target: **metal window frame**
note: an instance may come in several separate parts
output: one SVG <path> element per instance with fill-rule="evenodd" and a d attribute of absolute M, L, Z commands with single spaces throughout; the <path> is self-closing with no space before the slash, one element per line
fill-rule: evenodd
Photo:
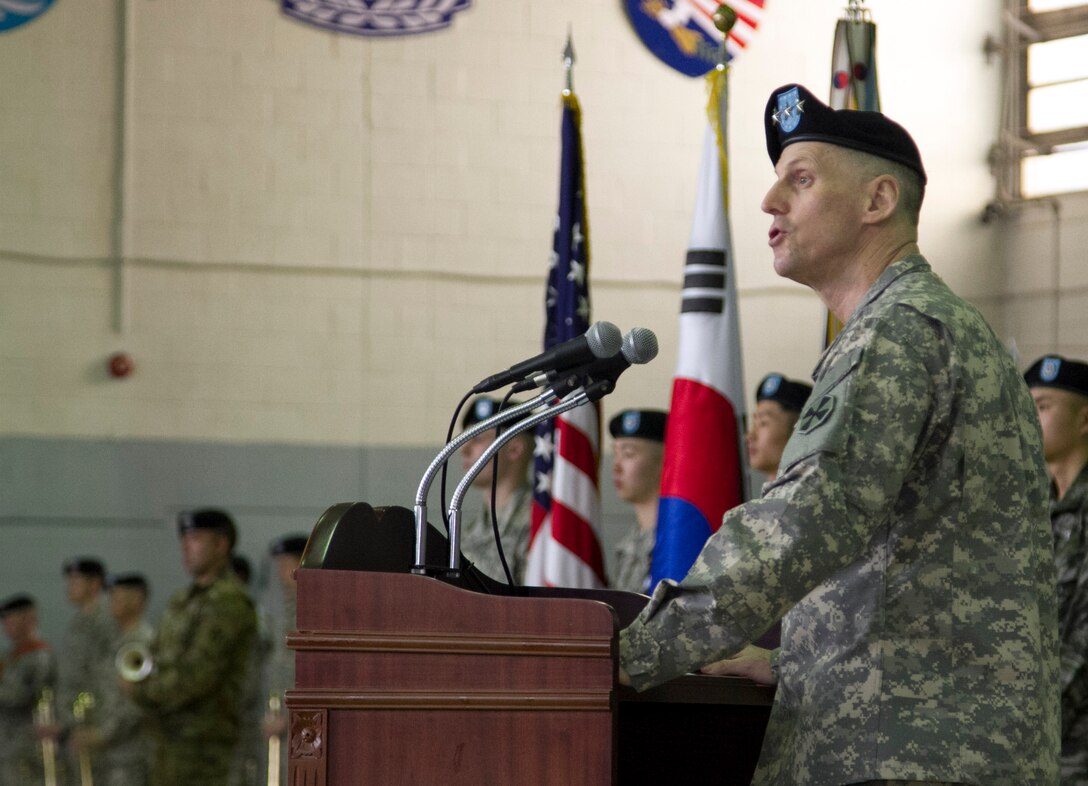
<path fill-rule="evenodd" d="M 1028 98 L 1033 88 L 1028 79 L 1028 49 L 1033 44 L 1088 34 L 1088 2 L 1062 9 L 1034 12 L 1029 9 L 1029 0 L 1006 0 L 1004 40 L 1000 45 L 988 40 L 987 52 L 1001 51 L 1005 59 L 1008 102 L 1003 110 L 1002 134 L 994 153 L 999 199 L 1020 200 L 1024 198 L 1022 191 L 1022 163 L 1027 157 L 1050 155 L 1057 146 L 1088 141 L 1088 126 L 1069 127 L 1046 132 L 1032 133 L 1028 126 Z M 1082 190 L 1088 191 L 1088 180 Z"/>

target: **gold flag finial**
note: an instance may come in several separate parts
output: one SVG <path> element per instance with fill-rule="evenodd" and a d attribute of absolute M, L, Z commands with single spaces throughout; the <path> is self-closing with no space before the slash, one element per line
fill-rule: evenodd
<path fill-rule="evenodd" d="M 724 70 L 728 59 L 726 43 L 730 32 L 737 21 L 737 15 L 734 9 L 725 2 L 720 2 L 713 15 L 713 22 L 716 28 L 723 33 L 723 38 L 719 54 L 719 61 L 717 65 L 717 70 Z"/>

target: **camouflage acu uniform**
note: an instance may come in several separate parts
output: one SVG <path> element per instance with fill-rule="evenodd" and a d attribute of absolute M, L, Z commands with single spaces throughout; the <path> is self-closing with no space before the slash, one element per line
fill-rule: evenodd
<path fill-rule="evenodd" d="M 54 684 L 56 667 L 53 655 L 44 642 L 37 641 L 15 650 L 0 663 L 0 786 L 23 786 L 27 784 L 44 783 L 42 748 L 34 728 L 34 713 L 43 689 Z"/>
<path fill-rule="evenodd" d="M 814 371 L 815 387 L 783 456 L 780 477 L 765 486 L 763 497 L 728 512 L 683 582 L 662 581 L 639 619 L 621 634 L 621 664 L 639 690 L 734 653 L 784 613 L 777 693 L 753 786 L 777 784 L 828 786 L 884 779 L 1020 786 L 1058 782 L 1058 680 L 1056 604 L 1039 421 L 1022 378 L 982 317 L 945 287 L 922 257 L 911 256 L 890 265 L 876 281 Z"/>
<path fill-rule="evenodd" d="M 116 664 L 112 660 L 102 681 L 103 691 L 96 716 L 98 720 L 97 731 L 101 747 L 96 756 L 100 761 L 99 770 L 101 774 L 95 778 L 95 784 L 106 786 L 143 786 L 148 783 L 148 770 L 150 758 L 150 742 L 144 730 L 144 713 L 118 686 Z M 139 644 L 149 647 L 153 638 L 153 630 L 147 622 L 141 620 L 137 625 L 119 636 L 114 652 L 130 645 Z"/>
<path fill-rule="evenodd" d="M 524 580 L 527 564 L 532 496 L 531 486 L 526 484 L 516 491 L 507 505 L 497 510 L 498 526 L 504 553 L 515 582 L 521 584 Z M 478 569 L 495 579 L 505 581 L 505 574 L 496 548 L 489 509 L 481 503 L 477 516 L 462 520 L 461 550 Z M 483 493 L 490 494 L 489 487 Z"/>
<path fill-rule="evenodd" d="M 152 785 L 195 784 L 214 786 L 226 784 L 239 734 L 240 700 L 256 629 L 254 606 L 240 581 L 229 569 L 207 586 L 193 585 L 174 594 L 163 614 L 151 650 L 155 668 L 147 679 L 133 685 L 133 700 L 146 709 L 153 722 Z"/>
<path fill-rule="evenodd" d="M 286 714 L 287 710 L 284 703 L 285 692 L 294 686 L 295 661 L 294 652 L 286 646 L 286 636 L 295 630 L 297 614 L 297 594 L 293 592 L 284 592 L 282 599 L 283 603 L 280 617 L 275 629 L 271 654 L 268 660 L 268 695 L 275 694 L 280 698 L 280 712 Z M 287 784 L 287 769 L 288 747 L 285 736 L 280 741 L 280 784 Z M 267 759 L 267 743 L 264 759 Z"/>
<path fill-rule="evenodd" d="M 1086 464 L 1061 500 L 1056 500 L 1053 487 L 1051 502 L 1051 520 L 1054 537 L 1059 609 L 1059 627 L 1061 642 L 1062 737 L 1061 773 L 1063 786 L 1088 786 L 1088 466 Z"/>
<path fill-rule="evenodd" d="M 89 693 L 98 705 L 104 691 L 110 689 L 102 683 L 105 678 L 115 682 L 114 660 L 117 625 L 101 598 L 92 612 L 76 611 L 64 634 L 57 661 L 57 717 L 65 733 L 70 732 L 74 724 L 73 706 L 80 693 Z M 66 759 L 70 783 L 79 784 L 79 760 L 62 737 L 57 753 Z M 100 757 L 91 754 L 93 780 L 101 779 Z M 86 717 L 91 724 L 97 721 L 101 707 L 91 707 Z"/>
<path fill-rule="evenodd" d="M 648 594 L 652 554 L 655 543 L 656 531 L 635 527 L 618 542 L 615 551 L 615 562 L 611 587 L 618 590 Z"/>

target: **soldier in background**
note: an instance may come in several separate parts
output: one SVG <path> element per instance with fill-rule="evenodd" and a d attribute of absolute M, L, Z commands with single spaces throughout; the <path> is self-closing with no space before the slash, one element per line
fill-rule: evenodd
<path fill-rule="evenodd" d="M 227 513 L 213 508 L 180 513 L 177 521 L 183 564 L 193 583 L 173 595 L 163 613 L 151 649 L 154 668 L 145 680 L 130 684 L 131 695 L 152 720 L 153 745 L 151 779 L 153 784 L 196 784 L 220 786 L 227 783 L 240 732 L 241 696 L 256 631 L 255 607 L 231 567 L 230 555 L 236 540 L 235 524 Z"/>
<path fill-rule="evenodd" d="M 43 746 L 35 731 L 35 712 L 44 689 L 52 687 L 55 677 L 55 663 L 48 645 L 38 638 L 38 622 L 36 606 L 32 596 L 19 593 L 0 602 L 0 620 L 12 647 L 0 662 L 0 786 L 21 786 L 44 783 Z"/>
<path fill-rule="evenodd" d="M 38 727 L 41 738 L 53 740 L 63 752 L 68 784 L 80 784 L 80 755 L 71 743 L 71 735 L 78 723 L 94 723 L 100 709 L 96 705 L 103 691 L 102 678 L 112 668 L 117 627 L 103 600 L 105 569 L 101 559 L 85 556 L 70 559 L 63 564 L 67 601 L 77 609 L 63 636 L 58 654 L 57 693 L 57 723 Z M 91 755 L 90 762 L 93 776 L 100 775 L 97 759 Z"/>
<path fill-rule="evenodd" d="M 254 604 L 257 617 L 257 633 L 246 672 L 241 701 L 240 737 L 230 780 L 231 786 L 255 786 L 266 783 L 266 742 L 262 729 L 267 703 L 263 684 L 265 665 L 272 647 L 272 631 L 265 610 L 258 604 L 251 585 L 252 567 L 247 557 L 234 552 L 231 557 L 232 569 L 244 586 Z"/>
<path fill-rule="evenodd" d="M 275 706 L 269 706 L 263 726 L 267 749 L 267 740 L 273 737 L 279 738 L 280 770 L 280 784 L 286 784 L 288 716 L 283 702 L 285 691 L 294 686 L 294 652 L 287 648 L 286 635 L 296 630 L 297 584 L 295 574 L 307 542 L 307 537 L 300 533 L 283 536 L 274 541 L 269 549 L 282 592 L 282 604 L 278 622 L 274 627 L 272 650 L 268 662 L 268 695 Z"/>
<path fill-rule="evenodd" d="M 149 741 L 144 730 L 144 714 L 123 689 L 119 681 L 116 653 L 138 645 L 148 652 L 154 631 L 144 617 L 148 594 L 148 585 L 144 575 L 134 572 L 112 575 L 106 582 L 110 613 L 118 627 L 118 637 L 114 647 L 115 657 L 105 666 L 106 670 L 99 682 L 101 687 L 93 722 L 76 728 L 72 735 L 72 743 L 77 751 L 88 751 L 97 763 L 94 783 L 98 786 L 144 786 L 148 783 Z"/>
<path fill-rule="evenodd" d="M 756 391 L 756 407 L 745 437 L 750 467 L 765 474 L 768 481 L 773 481 L 776 477 L 783 452 L 812 389 L 811 385 L 790 380 L 777 373 L 772 373 L 763 378 Z"/>
<path fill-rule="evenodd" d="M 629 528 L 617 544 L 615 550 L 615 562 L 612 569 L 611 587 L 619 590 L 648 594 L 652 556 L 655 543 L 657 516 L 660 491 L 667 413 L 660 410 L 624 410 L 613 417 L 608 424 L 613 441 L 612 477 L 618 496 L 634 508 L 637 526 Z"/>
<path fill-rule="evenodd" d="M 531 432 L 523 432 L 506 443 L 498 453 L 495 507 L 500 539 L 506 559 L 515 583 L 520 585 L 524 581 L 527 565 L 531 518 L 532 488 L 529 479 L 529 469 L 533 459 L 533 436 Z M 462 521 L 461 550 L 477 569 L 497 580 L 505 581 L 506 577 L 497 551 L 491 517 L 491 493 L 494 461 L 488 463 L 474 479 L 472 486 L 480 492 L 482 499 L 474 514 L 466 511 Z M 489 397 L 480 397 L 474 400 L 462 419 L 463 431 L 499 412 L 500 401 Z M 476 436 L 461 447 L 463 466 L 466 471 L 495 440 L 497 432 L 493 429 Z"/>
<path fill-rule="evenodd" d="M 1026 372 L 1025 377 L 1036 405 L 1042 428 L 1044 455 L 1050 480 L 1050 510 L 1057 576 L 1062 701 L 1061 786 L 1088 786 L 1088 366 L 1085 362 L 1052 355 L 1038 359 Z"/>

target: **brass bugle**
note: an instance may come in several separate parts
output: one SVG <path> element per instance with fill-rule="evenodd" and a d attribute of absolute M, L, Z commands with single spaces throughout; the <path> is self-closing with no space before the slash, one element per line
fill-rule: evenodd
<path fill-rule="evenodd" d="M 153 668 L 153 660 L 149 648 L 144 643 L 134 642 L 120 647 L 115 658 L 115 665 L 120 676 L 123 680 L 134 683 L 142 681 L 149 676 Z"/>

